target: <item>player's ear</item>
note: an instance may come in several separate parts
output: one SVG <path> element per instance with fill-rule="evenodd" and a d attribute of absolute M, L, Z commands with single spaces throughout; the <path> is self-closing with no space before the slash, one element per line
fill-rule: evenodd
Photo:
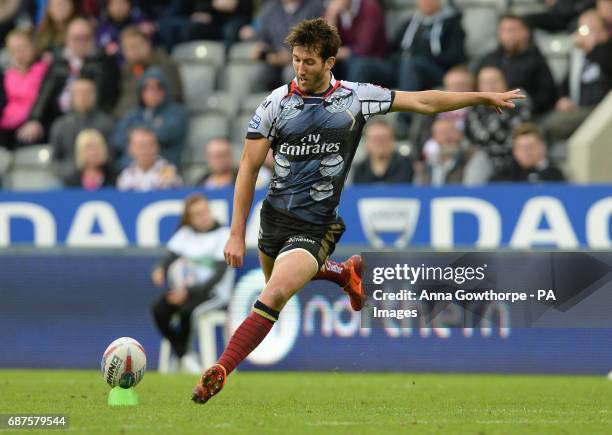
<path fill-rule="evenodd" d="M 332 56 L 325 60 L 325 66 L 326 70 L 330 70 L 334 67 L 336 62 L 336 58 Z"/>

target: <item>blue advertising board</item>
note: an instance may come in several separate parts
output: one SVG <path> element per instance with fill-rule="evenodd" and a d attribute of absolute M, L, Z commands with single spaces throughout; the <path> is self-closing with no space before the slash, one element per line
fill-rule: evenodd
<path fill-rule="evenodd" d="M 612 245 L 610 218 L 612 214 L 612 189 L 608 186 L 578 186 L 550 184 L 546 185 L 500 185 L 477 188 L 450 187 L 444 188 L 426 188 L 411 186 L 389 186 L 347 187 L 338 210 L 348 226 L 341 243 L 387 247 L 430 246 L 436 248 L 467 246 L 482 248 L 510 247 L 514 248 L 549 247 L 567 249 L 587 248 L 608 250 Z M 182 200 L 190 190 L 161 191 L 148 193 L 122 193 L 112 190 L 93 192 L 60 190 L 46 193 L 19 193 L 3 192 L 0 196 L 0 246 L 31 244 L 38 246 L 118 247 L 129 246 L 152 247 L 165 243 L 175 228 L 182 206 Z M 221 222 L 228 222 L 231 214 L 233 192 L 230 188 L 204 192 L 213 200 L 213 211 Z M 255 194 L 254 207 L 248 222 L 247 245 L 255 248 L 258 226 L 258 211 L 266 191 L 260 190 Z"/>
<path fill-rule="evenodd" d="M 404 328 L 392 323 L 383 328 L 362 329 L 359 314 L 352 312 L 347 298 L 339 288 L 325 281 L 313 281 L 285 307 L 279 321 L 268 337 L 240 369 L 279 370 L 417 371 L 570 373 L 604 374 L 612 368 L 612 332 L 608 329 L 516 329 L 512 327 L 451 329 L 442 327 L 424 327 L 416 323 Z M 156 368 L 159 354 L 160 337 L 154 326 L 150 311 L 151 305 L 163 292 L 150 283 L 150 270 L 160 255 L 140 251 L 119 255 L 114 252 L 76 251 L 63 249 L 59 252 L 42 250 L 0 255 L 0 343 L 0 367 L 97 368 L 104 348 L 117 337 L 130 336 L 139 340 L 146 349 L 150 368 Z M 230 324 L 233 329 L 251 309 L 252 302 L 262 288 L 263 278 L 255 254 L 250 252 L 240 272 L 229 312 Z"/>

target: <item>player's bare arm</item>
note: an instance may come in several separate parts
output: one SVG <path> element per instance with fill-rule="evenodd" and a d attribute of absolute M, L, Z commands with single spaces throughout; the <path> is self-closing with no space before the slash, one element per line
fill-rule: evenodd
<path fill-rule="evenodd" d="M 431 115 L 442 112 L 451 111 L 471 106 L 480 105 L 485 105 L 493 107 L 499 114 L 504 109 L 510 109 L 515 108 L 515 100 L 521 100 L 526 97 L 517 89 L 504 93 L 484 92 L 453 92 L 434 90 L 411 92 L 397 91 L 390 111 L 403 112 L 409 111 L 422 114 Z"/>
<path fill-rule="evenodd" d="M 235 187 L 230 237 L 224 249 L 224 256 L 227 263 L 233 267 L 241 267 L 245 253 L 245 235 L 247 218 L 252 205 L 255 185 L 258 174 L 270 147 L 271 141 L 265 138 L 259 139 L 246 139 L 237 177 Z"/>

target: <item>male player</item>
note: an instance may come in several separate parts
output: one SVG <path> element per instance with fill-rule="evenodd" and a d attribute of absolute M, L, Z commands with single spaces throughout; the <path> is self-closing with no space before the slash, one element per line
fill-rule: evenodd
<path fill-rule="evenodd" d="M 489 105 L 499 112 L 504 108 L 515 108 L 513 100 L 524 98 L 517 90 L 505 93 L 453 92 L 433 91 L 411 92 L 393 91 L 369 84 L 336 81 L 331 72 L 341 41 L 336 29 L 320 19 L 305 20 L 293 28 L 287 40 L 291 48 L 296 77 L 290 84 L 277 88 L 263 102 L 250 122 L 236 182 L 230 236 L 224 252 L 226 262 L 233 267 L 241 267 L 245 253 L 245 230 L 258 172 L 271 146 L 276 165 L 268 193 L 261 210 L 261 226 L 258 245 L 260 261 L 265 275 L 266 285 L 255 304 L 252 312 L 237 329 L 219 360 L 203 374 L 193 393 L 192 399 L 198 403 L 205 403 L 222 389 L 229 374 L 261 343 L 273 326 L 286 302 L 313 278 L 329 279 L 341 283 L 349 269 L 352 284 L 346 287 L 353 309 L 360 310 L 365 302 L 360 278 L 361 258 L 355 255 L 345 263 L 332 263 L 327 259 L 346 228 L 337 213 L 341 192 L 365 123 L 371 116 L 392 111 L 410 111 L 425 114 L 432 114 L 480 104 Z"/>

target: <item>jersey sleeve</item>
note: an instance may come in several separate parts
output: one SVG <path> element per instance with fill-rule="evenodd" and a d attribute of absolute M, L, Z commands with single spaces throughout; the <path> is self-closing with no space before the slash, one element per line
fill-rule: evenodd
<path fill-rule="evenodd" d="M 356 87 L 356 92 L 361 104 L 361 112 L 367 120 L 371 116 L 388 113 L 391 108 L 395 96 L 395 92 L 385 88 L 367 83 L 358 83 Z"/>
<path fill-rule="evenodd" d="M 275 138 L 275 133 L 276 107 L 272 93 L 262 102 L 249 122 L 246 138 L 249 139 L 255 139 L 266 138 L 271 140 Z"/>

